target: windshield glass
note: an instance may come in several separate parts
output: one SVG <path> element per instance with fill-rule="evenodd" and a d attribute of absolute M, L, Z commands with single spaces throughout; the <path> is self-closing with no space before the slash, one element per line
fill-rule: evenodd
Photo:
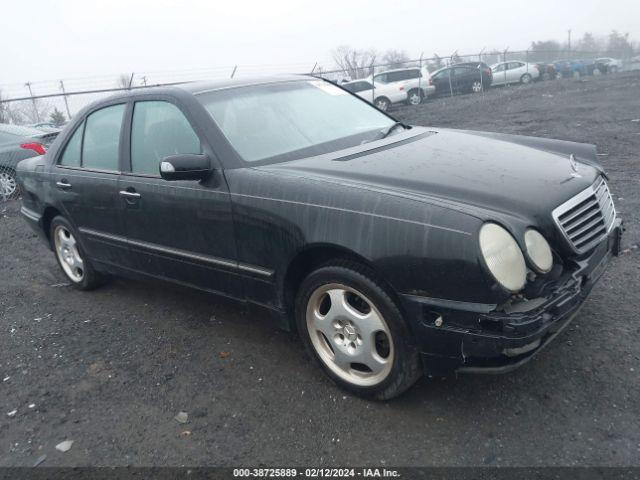
<path fill-rule="evenodd" d="M 331 83 L 320 80 L 305 80 L 235 88 L 204 93 L 197 96 L 212 116 L 214 120 L 241 158 L 248 162 L 274 162 L 322 154 L 358 145 L 382 137 L 381 133 L 395 123 L 392 119 Z"/>

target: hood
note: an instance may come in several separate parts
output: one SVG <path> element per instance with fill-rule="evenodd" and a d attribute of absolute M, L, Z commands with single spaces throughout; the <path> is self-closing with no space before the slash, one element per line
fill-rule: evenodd
<path fill-rule="evenodd" d="M 359 151 L 318 156 L 260 168 L 273 169 L 294 174 L 367 188 L 381 189 L 389 193 L 417 196 L 425 200 L 444 201 L 467 207 L 471 211 L 479 208 L 527 218 L 548 218 L 552 210 L 593 183 L 598 174 L 594 148 L 588 145 L 528 137 L 448 130 L 427 130 L 418 126 L 411 130 L 388 138 L 393 142 L 382 146 L 372 143 L 358 146 Z M 572 152 L 576 161 L 573 165 L 569 157 Z"/>

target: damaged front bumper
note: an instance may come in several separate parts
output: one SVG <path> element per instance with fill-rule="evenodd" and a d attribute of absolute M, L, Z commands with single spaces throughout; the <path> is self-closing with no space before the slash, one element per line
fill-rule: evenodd
<path fill-rule="evenodd" d="M 435 376 L 446 375 L 456 371 L 478 373 L 503 373 L 515 369 L 528 361 L 543 348 L 568 325 L 577 313 L 595 284 L 604 272 L 612 256 L 619 255 L 622 227 L 619 219 L 607 238 L 585 258 L 572 261 L 572 265 L 555 283 L 552 293 L 543 298 L 521 301 L 507 308 L 499 309 L 494 305 L 457 302 L 407 295 L 402 296 L 409 318 L 416 319 L 413 329 L 422 353 L 425 374 Z"/>

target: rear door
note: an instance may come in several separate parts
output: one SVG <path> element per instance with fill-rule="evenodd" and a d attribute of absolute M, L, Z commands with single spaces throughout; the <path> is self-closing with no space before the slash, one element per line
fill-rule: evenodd
<path fill-rule="evenodd" d="M 119 264 L 126 257 L 127 251 L 121 219 L 118 192 L 118 182 L 122 149 L 122 127 L 126 106 L 125 102 L 103 107 L 92 112 L 79 124 L 67 141 L 51 170 L 51 176 L 56 195 L 68 219 L 81 234 L 80 239 L 87 254 L 92 260 L 108 264 Z"/>
<path fill-rule="evenodd" d="M 171 99 L 164 97 L 148 97 L 134 103 L 128 122 L 126 165 L 119 184 L 119 200 L 123 213 L 126 233 L 131 252 L 131 263 L 134 269 L 170 280 L 238 298 L 242 297 L 240 278 L 237 273 L 237 258 L 229 192 L 221 168 L 216 168 L 210 178 L 205 181 L 164 181 L 159 174 L 159 162 L 169 155 L 206 153 L 215 163 L 214 153 L 201 139 L 184 111 Z"/>
<path fill-rule="evenodd" d="M 523 74 L 526 73 L 526 68 L 524 62 L 509 62 L 509 68 L 507 72 L 508 82 L 511 83 L 516 83 L 520 82 L 520 79 Z"/>

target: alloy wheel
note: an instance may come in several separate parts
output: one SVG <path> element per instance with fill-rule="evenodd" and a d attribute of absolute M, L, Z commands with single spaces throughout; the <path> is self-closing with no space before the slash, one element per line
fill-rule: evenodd
<path fill-rule="evenodd" d="M 59 225 L 54 229 L 54 239 L 56 254 L 64 271 L 71 280 L 77 283 L 82 282 L 85 273 L 83 260 L 78 250 L 78 246 L 74 237 L 66 227 Z"/>
<path fill-rule="evenodd" d="M 376 101 L 376 107 L 383 111 L 385 111 L 388 109 L 389 105 L 389 104 L 386 100 L 382 99 Z"/>
<path fill-rule="evenodd" d="M 340 378 L 356 386 L 371 386 L 381 383 L 389 374 L 394 362 L 394 349 L 390 330 L 381 313 L 365 295 L 350 287 L 340 284 L 326 284 L 316 289 L 311 295 L 307 304 L 306 315 L 306 324 L 313 347 L 323 363 Z"/>
<path fill-rule="evenodd" d="M 480 93 L 482 90 L 482 83 L 479 81 L 474 81 L 472 85 L 472 91 L 475 93 Z"/>
<path fill-rule="evenodd" d="M 408 99 L 409 103 L 409 104 L 414 106 L 418 105 L 422 102 L 422 98 L 420 94 L 418 92 L 414 92 L 410 94 Z"/>
<path fill-rule="evenodd" d="M 0 197 L 5 197 L 9 198 L 15 194 L 17 190 L 17 183 L 14 175 L 7 172 L 2 172 L 0 175 Z"/>

